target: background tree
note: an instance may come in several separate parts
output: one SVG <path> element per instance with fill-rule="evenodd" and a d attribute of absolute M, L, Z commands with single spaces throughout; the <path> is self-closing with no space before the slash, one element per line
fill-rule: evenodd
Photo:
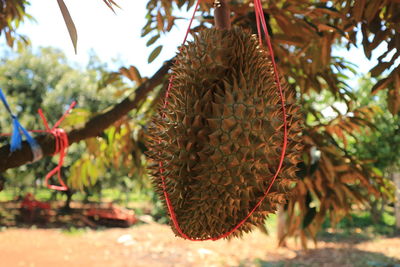
<path fill-rule="evenodd" d="M 37 113 L 38 108 L 42 108 L 45 115 L 51 125 L 61 117 L 69 103 L 75 100 L 79 104 L 62 124 L 67 129 L 82 124 L 100 109 L 104 109 L 122 97 L 129 89 L 129 85 L 119 80 L 114 80 L 114 85 L 104 85 L 104 81 L 98 78 L 102 77 L 106 80 L 110 78 L 105 64 L 98 61 L 95 55 L 93 55 L 86 69 L 82 70 L 71 67 L 65 56 L 61 51 L 50 48 L 42 48 L 35 52 L 29 49 L 10 55 L 0 60 L 0 86 L 7 94 L 8 102 L 12 105 L 22 124 L 32 130 L 45 129 Z M 143 181 L 142 176 L 143 172 L 133 171 L 132 166 L 140 166 L 141 171 L 145 165 L 142 161 L 138 160 L 137 164 L 132 164 L 132 157 L 135 153 L 131 140 L 134 131 L 141 127 L 140 119 L 129 121 L 123 118 L 114 127 L 110 127 L 102 136 L 90 139 L 70 147 L 63 175 L 70 178 L 68 182 L 76 189 L 81 189 L 96 185 L 96 189 L 103 187 L 109 187 L 113 188 L 121 186 L 122 192 L 131 190 Z M 35 187 L 38 183 L 57 163 L 55 159 L 46 158 L 29 167 L 23 166 L 19 168 L 10 170 L 5 175 L 8 186 L 16 188 L 24 192 L 25 188 Z M 8 116 L 2 116 L 0 120 L 0 133 L 10 133 L 12 129 Z M 5 144 L 9 141 L 7 136 L 1 136 L 0 144 Z M 132 178 L 136 180 L 136 184 L 131 183 Z M 88 149 L 92 154 L 84 154 Z M 123 154 L 124 160 L 118 157 Z"/>
<path fill-rule="evenodd" d="M 395 197 L 396 199 L 395 204 L 396 226 L 398 232 L 400 229 L 400 197 L 399 193 L 400 183 L 400 156 L 398 152 L 400 151 L 400 122 L 399 115 L 394 115 L 388 112 L 387 93 L 385 92 L 379 92 L 371 99 L 369 92 L 369 88 L 371 88 L 371 81 L 370 77 L 365 77 L 360 82 L 360 87 L 356 94 L 360 104 L 375 105 L 375 113 L 372 122 L 375 126 L 371 129 L 365 129 L 354 144 L 354 154 L 366 164 L 371 166 L 381 175 L 391 178 L 395 184 L 396 192 Z M 371 202 L 372 208 L 371 212 L 377 222 L 382 219 L 381 216 L 385 201 L 381 199 L 373 199 Z"/>

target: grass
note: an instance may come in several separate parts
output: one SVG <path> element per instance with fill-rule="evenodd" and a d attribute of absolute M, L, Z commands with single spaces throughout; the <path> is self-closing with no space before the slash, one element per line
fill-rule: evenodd
<path fill-rule="evenodd" d="M 139 190 L 127 193 L 122 193 L 117 189 L 102 189 L 102 195 L 101 200 L 98 194 L 89 195 L 88 200 L 90 202 L 114 202 L 124 204 L 129 203 L 146 202 L 151 201 L 151 193 L 142 192 L 138 191 Z M 23 190 L 25 191 L 11 189 L 7 188 L 0 192 L 0 202 L 5 202 L 9 201 L 14 200 L 19 196 L 24 196 L 28 193 L 34 193 L 35 198 L 40 201 L 49 201 L 55 192 L 55 191 L 43 187 L 35 190 Z M 85 197 L 85 193 L 78 191 L 73 194 L 72 200 L 77 201 L 84 201 Z M 56 200 L 64 201 L 67 199 L 66 195 L 61 193 L 57 193 Z"/>
<path fill-rule="evenodd" d="M 268 216 L 265 223 L 265 227 L 269 234 L 270 233 L 275 233 L 277 229 L 277 224 L 278 224 L 277 220 L 277 216 L 276 214 L 272 214 Z"/>
<path fill-rule="evenodd" d="M 379 221 L 375 223 L 372 217 L 370 212 L 366 211 L 361 211 L 352 213 L 351 216 L 344 218 L 338 225 L 338 229 L 344 229 L 359 231 L 360 228 L 364 232 L 371 233 L 375 233 L 381 235 L 394 235 L 395 218 L 392 213 L 385 210 L 381 215 L 381 217 Z"/>
<path fill-rule="evenodd" d="M 73 236 L 80 236 L 86 233 L 89 229 L 90 228 L 80 228 L 72 226 L 70 226 L 70 227 L 62 229 L 61 232 L 66 235 Z"/>
<path fill-rule="evenodd" d="M 12 200 L 14 197 L 14 192 L 12 190 L 8 190 L 6 189 L 0 192 L 0 202 L 4 202 Z"/>
<path fill-rule="evenodd" d="M 355 211 L 343 219 L 335 226 L 331 225 L 327 217 L 324 223 L 322 231 L 318 235 L 318 237 L 324 240 L 335 241 L 350 239 L 356 242 L 359 241 L 363 241 L 375 238 L 381 236 L 392 236 L 396 234 L 395 229 L 395 217 L 390 207 L 387 207 L 381 215 L 379 222 L 374 222 L 371 213 L 368 211 Z"/>
<path fill-rule="evenodd" d="M 0 202 L 5 202 L 14 200 L 19 196 L 23 196 L 30 192 L 31 193 L 35 191 L 35 198 L 40 201 L 48 201 L 50 198 L 53 191 L 46 188 L 42 188 L 34 190 L 35 189 L 20 191 L 22 190 L 16 190 L 7 188 L 0 192 Z"/>

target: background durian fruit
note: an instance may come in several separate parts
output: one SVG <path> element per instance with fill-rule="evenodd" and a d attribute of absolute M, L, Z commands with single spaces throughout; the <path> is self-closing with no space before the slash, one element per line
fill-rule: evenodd
<path fill-rule="evenodd" d="M 190 238 L 200 239 L 215 238 L 231 230 L 245 218 L 264 194 L 278 167 L 283 141 L 283 127 L 282 108 L 268 52 L 259 46 L 257 37 L 237 27 L 227 30 L 208 29 L 201 32 L 182 49 L 172 70 L 174 79 L 166 107 L 161 107 L 149 130 L 148 144 L 150 149 L 149 156 L 153 162 L 153 171 L 155 188 L 166 205 L 162 185 L 162 174 L 165 178 L 166 188 L 181 229 Z M 277 205 L 287 202 L 294 181 L 300 148 L 299 138 L 301 114 L 294 102 L 294 93 L 282 82 L 285 94 L 289 134 L 288 141 L 288 148 L 282 169 L 268 195 L 261 205 L 244 224 L 232 234 L 237 236 L 264 222 L 267 214 L 277 211 Z M 164 173 L 160 174 L 159 161 L 163 163 Z M 174 232 L 179 235 L 178 230 L 172 225 Z"/>

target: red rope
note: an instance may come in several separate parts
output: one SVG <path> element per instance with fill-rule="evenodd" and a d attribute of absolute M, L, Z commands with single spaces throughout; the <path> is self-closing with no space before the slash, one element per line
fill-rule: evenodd
<path fill-rule="evenodd" d="M 282 150 L 279 163 L 278 168 L 263 196 L 245 218 L 241 221 L 230 231 L 219 236 L 202 239 L 197 239 L 191 238 L 184 233 L 180 227 L 173 207 L 166 189 L 165 176 L 162 175 L 164 172 L 163 164 L 160 160 L 159 165 L 161 175 L 163 192 L 171 219 L 176 230 L 177 230 L 181 237 L 193 241 L 204 241 L 211 240 L 215 241 L 227 237 L 241 227 L 257 209 L 262 203 L 268 194 L 281 170 L 285 156 L 287 147 L 287 135 L 288 135 L 286 114 L 285 101 L 282 87 L 280 81 L 269 34 L 262 7 L 261 0 L 254 0 L 258 32 L 260 45 L 262 45 L 261 27 L 264 32 L 270 54 L 271 60 L 273 65 L 275 81 L 278 89 L 281 101 L 283 117 L 284 131 Z M 191 19 L 182 45 L 179 52 L 182 52 L 182 50 L 189 34 L 194 17 L 201 0 L 198 0 L 196 4 L 194 12 Z M 168 106 L 168 101 L 169 93 L 172 88 L 174 79 L 174 75 L 172 75 L 169 81 L 169 85 L 165 97 L 164 109 Z M 163 113 L 161 117 L 165 118 L 165 113 Z M 160 139 L 159 144 L 163 141 Z"/>
<path fill-rule="evenodd" d="M 50 189 L 60 191 L 64 191 L 69 190 L 67 186 L 64 182 L 61 176 L 61 170 L 69 145 L 68 136 L 64 130 L 58 127 L 65 118 L 74 107 L 77 102 L 73 101 L 67 110 L 60 119 L 56 122 L 52 128 L 49 127 L 47 120 L 44 115 L 42 109 L 37 110 L 41 118 L 46 129 L 45 131 L 33 131 L 36 132 L 46 132 L 52 134 L 55 138 L 55 151 L 52 155 L 60 154 L 59 158 L 58 165 L 46 175 L 45 180 L 45 185 Z M 49 179 L 56 174 L 59 182 L 61 186 L 49 184 Z"/>
<path fill-rule="evenodd" d="M 77 102 L 73 101 L 67 110 L 59 120 L 55 124 L 51 130 L 41 108 L 38 111 L 39 115 L 41 118 L 46 129 L 47 130 L 32 130 L 29 132 L 40 133 L 48 133 L 52 134 L 55 138 L 55 151 L 52 155 L 60 154 L 58 165 L 46 175 L 45 180 L 45 185 L 50 189 L 60 191 L 64 191 L 69 190 L 67 186 L 64 182 L 61 176 L 61 170 L 69 145 L 68 136 L 64 130 L 58 127 L 65 118 L 69 113 L 75 106 Z M 57 177 L 59 182 L 61 186 L 53 185 L 49 184 L 49 179 L 57 172 Z M 7 133 L 5 134 L 0 134 L 0 136 L 9 136 L 12 134 Z"/>

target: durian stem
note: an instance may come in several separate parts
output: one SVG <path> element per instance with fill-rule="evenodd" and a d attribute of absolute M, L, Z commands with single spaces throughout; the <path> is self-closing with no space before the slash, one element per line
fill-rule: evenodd
<path fill-rule="evenodd" d="M 214 2 L 215 12 L 214 10 L 215 24 L 215 28 L 219 30 L 227 30 L 231 29 L 230 12 L 229 4 L 229 0 L 217 0 Z"/>

